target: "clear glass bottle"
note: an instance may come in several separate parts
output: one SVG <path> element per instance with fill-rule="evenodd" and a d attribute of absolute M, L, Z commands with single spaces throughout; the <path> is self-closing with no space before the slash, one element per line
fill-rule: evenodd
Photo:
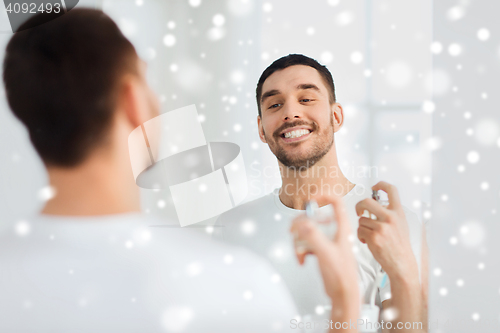
<path fill-rule="evenodd" d="M 305 213 L 308 218 L 313 222 L 320 232 L 322 232 L 327 238 L 332 239 L 337 229 L 337 226 L 334 220 L 333 212 L 333 208 L 331 205 L 325 206 L 320 208 L 318 204 L 315 200 L 310 200 L 306 205 Z M 306 241 L 297 239 L 297 235 L 295 235 L 294 240 L 295 248 L 297 253 L 305 253 L 309 251 L 308 245 Z"/>

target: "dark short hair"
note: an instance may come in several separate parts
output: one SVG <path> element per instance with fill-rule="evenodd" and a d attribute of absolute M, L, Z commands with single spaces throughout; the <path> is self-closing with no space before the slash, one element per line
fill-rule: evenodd
<path fill-rule="evenodd" d="M 336 103 L 335 87 L 332 75 L 326 66 L 322 65 L 312 58 L 299 54 L 290 54 L 274 61 L 271 65 L 266 68 L 259 79 L 256 90 L 256 94 L 259 116 L 261 116 L 260 100 L 262 95 L 262 88 L 266 79 L 275 72 L 295 65 L 302 65 L 309 66 L 317 70 L 321 76 L 325 84 L 329 90 L 329 98 L 330 104 Z"/>
<path fill-rule="evenodd" d="M 8 103 L 16 117 L 26 125 L 32 143 L 46 165 L 69 167 L 80 165 L 94 148 L 106 142 L 108 130 L 112 122 L 120 79 L 126 73 L 137 73 L 137 55 L 133 46 L 123 35 L 116 24 L 102 11 L 90 9 L 74 9 L 64 14 L 43 13 L 33 16 L 23 25 L 34 26 L 33 21 L 46 21 L 49 14 L 54 18 L 49 22 L 15 33 L 7 45 L 3 67 L 3 77 Z"/>

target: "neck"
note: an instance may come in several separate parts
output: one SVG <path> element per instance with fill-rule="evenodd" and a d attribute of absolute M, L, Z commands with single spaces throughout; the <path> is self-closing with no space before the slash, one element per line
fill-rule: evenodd
<path fill-rule="evenodd" d="M 127 147 L 122 147 L 122 151 L 110 151 L 95 153 L 84 162 L 76 167 L 71 168 L 51 167 L 47 168 L 49 176 L 50 184 L 55 190 L 55 197 L 48 202 L 42 211 L 43 214 L 60 215 L 86 216 L 116 214 L 140 211 L 140 205 L 139 190 L 134 181 L 128 157 L 128 151 L 123 151 Z"/>
<path fill-rule="evenodd" d="M 280 190 L 279 197 L 282 203 L 288 207 L 295 209 L 304 209 L 306 203 L 317 195 L 334 195 L 342 197 L 348 193 L 355 185 L 348 180 L 340 170 L 336 154 L 335 145 L 320 161 L 310 167 L 294 168 L 288 168 L 279 162 L 282 181 L 282 186 Z"/>

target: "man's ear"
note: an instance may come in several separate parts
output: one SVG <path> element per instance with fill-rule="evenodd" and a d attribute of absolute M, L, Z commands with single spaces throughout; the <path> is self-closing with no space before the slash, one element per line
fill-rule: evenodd
<path fill-rule="evenodd" d="M 123 112 L 125 116 L 132 128 L 136 128 L 151 118 L 149 110 L 150 105 L 147 94 L 139 79 L 132 75 L 125 75 L 122 80 L 118 95 L 117 105 L 119 110 Z"/>
<path fill-rule="evenodd" d="M 344 120 L 344 116 L 343 107 L 338 103 L 333 103 L 331 109 L 332 109 L 333 121 L 334 129 L 334 133 L 340 130 L 343 124 Z"/>
<path fill-rule="evenodd" d="M 260 140 L 264 143 L 268 143 L 267 142 L 265 138 L 262 122 L 261 115 L 257 116 L 258 128 Z"/>

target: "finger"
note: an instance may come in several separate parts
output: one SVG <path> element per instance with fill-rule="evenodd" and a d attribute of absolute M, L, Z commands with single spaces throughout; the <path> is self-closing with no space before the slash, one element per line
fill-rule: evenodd
<path fill-rule="evenodd" d="M 309 252 L 297 253 L 296 251 L 296 256 L 298 261 L 300 265 L 303 265 L 305 261 L 306 256 L 314 253 Z"/>
<path fill-rule="evenodd" d="M 337 252 L 333 242 L 329 239 L 322 233 L 321 233 L 313 223 L 308 221 L 302 224 L 297 228 L 297 232 L 298 240 L 305 241 L 308 247 L 308 252 L 297 256 L 298 260 L 301 265 L 304 263 L 306 255 L 309 254 L 314 254 L 317 258 L 319 262 L 327 262 L 331 260 L 332 256 L 335 256 Z"/>
<path fill-rule="evenodd" d="M 321 205 L 331 204 L 333 206 L 334 214 L 334 218 L 337 223 L 337 231 L 335 235 L 335 240 L 337 241 L 340 239 L 346 239 L 352 234 L 348 216 L 342 198 L 335 196 L 324 195 L 320 195 L 313 198 L 315 200 Z"/>
<path fill-rule="evenodd" d="M 318 229 L 311 221 L 305 219 L 296 222 L 295 233 L 297 236 L 296 240 L 303 241 L 307 243 L 309 251 L 316 254 L 318 248 L 327 247 L 330 245 L 331 241 L 322 233 Z"/>
<path fill-rule="evenodd" d="M 304 227 L 307 227 L 313 223 L 303 214 L 297 217 L 292 221 L 292 225 L 289 231 L 294 235 L 295 251 L 296 257 L 300 265 L 301 265 L 305 262 L 305 258 L 307 254 L 313 254 L 309 250 L 308 251 L 304 245 L 297 246 L 296 241 L 301 241 L 305 240 L 301 236 L 299 230 Z"/>
<path fill-rule="evenodd" d="M 319 260 L 324 260 L 327 258 L 331 257 L 335 250 L 334 250 L 332 241 L 327 238 L 323 233 L 319 231 L 315 224 L 304 215 L 295 218 L 291 230 L 294 235 L 296 241 L 305 241 L 307 244 L 308 250 L 304 252 L 298 253 L 296 250 L 296 256 L 301 266 L 304 262 L 307 254 L 315 254 Z"/>
<path fill-rule="evenodd" d="M 362 227 L 360 226 L 367 228 L 371 230 L 376 231 L 380 230 L 380 222 L 372 219 L 371 218 L 361 217 L 359 220 L 359 226 Z"/>
<path fill-rule="evenodd" d="M 364 244 L 366 244 L 371 241 L 373 230 L 370 229 L 363 226 L 360 226 L 358 229 L 357 233 L 358 235 L 358 239 Z"/>
<path fill-rule="evenodd" d="M 305 223 L 307 223 L 311 221 L 305 214 L 300 214 L 292 220 L 292 224 L 290 228 L 290 232 L 295 235 L 296 234 L 298 233 L 298 229 Z"/>
<path fill-rule="evenodd" d="M 300 253 L 296 252 L 296 257 L 300 265 L 302 265 L 304 262 L 306 253 Z"/>
<path fill-rule="evenodd" d="M 372 189 L 378 191 L 376 190 L 381 190 L 387 193 L 388 195 L 389 202 L 389 206 L 394 207 L 399 207 L 401 206 L 399 194 L 397 188 L 393 185 L 384 181 L 380 181 L 380 182 L 373 186 Z"/>
<path fill-rule="evenodd" d="M 372 198 L 368 198 L 361 201 L 356 204 L 356 211 L 358 216 L 362 215 L 364 212 L 366 210 L 375 215 L 379 221 L 388 221 L 388 212 L 386 208 L 385 208 Z"/>

